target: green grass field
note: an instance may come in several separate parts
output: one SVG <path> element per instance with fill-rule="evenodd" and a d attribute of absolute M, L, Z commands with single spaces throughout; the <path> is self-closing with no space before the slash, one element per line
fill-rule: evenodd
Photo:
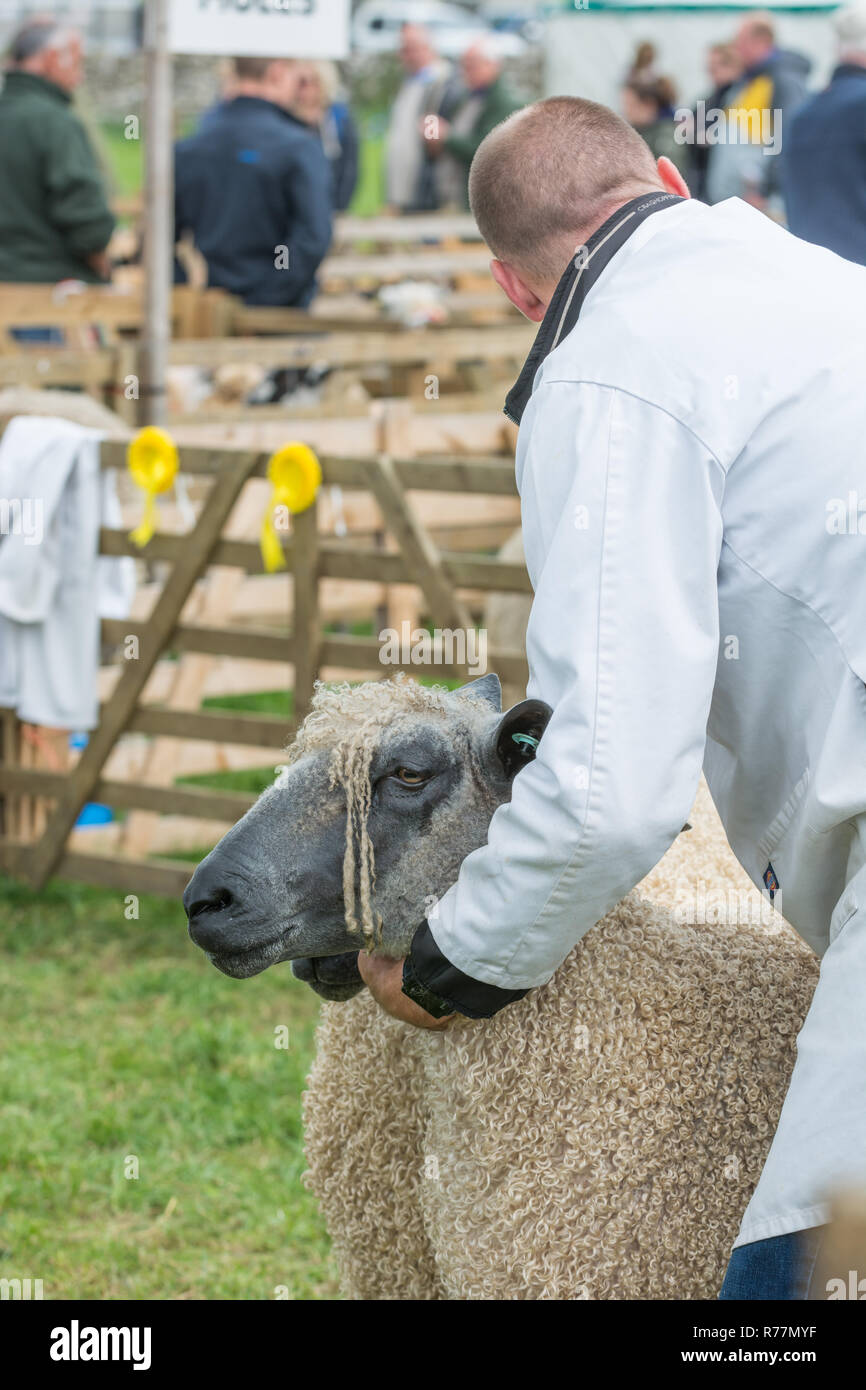
<path fill-rule="evenodd" d="M 115 191 L 118 195 L 127 196 L 139 192 L 143 183 L 143 144 L 141 140 L 129 140 L 125 138 L 122 127 L 112 123 L 101 123 L 98 128 L 98 137 L 101 156 L 110 169 Z"/>
<path fill-rule="evenodd" d="M 318 1001 L 284 966 L 243 983 L 222 977 L 188 940 L 180 903 L 142 897 L 137 920 L 126 920 L 122 894 L 56 883 L 40 894 L 6 882 L 0 885 L 0 981 L 5 1007 L 5 1032 L 0 1071 L 0 1277 L 42 1278 L 45 1299 L 318 1299 L 336 1296 L 336 1283 L 323 1224 L 302 1182 L 300 1095 L 311 1058 Z M 275 1047 L 275 1028 L 288 1030 L 288 1048 Z"/>
<path fill-rule="evenodd" d="M 360 150 L 358 183 L 349 209 L 357 216 L 372 216 L 381 211 L 384 200 L 384 136 L 380 128 L 381 123 L 362 116 L 361 127 L 363 136 Z M 113 124 L 104 123 L 97 128 L 102 157 L 110 172 L 114 192 L 121 196 L 133 195 L 141 190 L 143 182 L 143 142 L 125 139 L 121 128 Z"/>

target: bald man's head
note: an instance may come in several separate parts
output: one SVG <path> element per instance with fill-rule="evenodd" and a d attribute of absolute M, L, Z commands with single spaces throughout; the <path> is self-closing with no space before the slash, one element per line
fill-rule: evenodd
<path fill-rule="evenodd" d="M 617 114 L 600 104 L 578 98 L 554 97 L 536 103 L 509 117 L 483 140 L 472 163 L 469 181 L 470 205 L 481 232 L 494 255 L 537 281 L 557 282 L 575 250 L 615 209 L 632 198 L 663 187 L 653 155 L 642 137 Z"/>

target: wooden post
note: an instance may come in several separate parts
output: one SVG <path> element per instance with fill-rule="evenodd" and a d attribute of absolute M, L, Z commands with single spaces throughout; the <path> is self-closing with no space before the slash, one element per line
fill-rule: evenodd
<path fill-rule="evenodd" d="M 294 609 L 292 627 L 294 659 L 294 727 L 298 727 L 309 711 L 316 680 L 319 674 L 321 635 L 321 620 L 319 606 L 319 548 L 317 504 L 314 500 L 312 506 L 292 517 L 294 548 L 293 599 Z"/>
<path fill-rule="evenodd" d="M 139 343 L 132 341 L 122 341 L 118 346 L 116 352 L 116 380 L 114 384 L 112 398 L 108 405 L 132 428 L 138 426 L 141 403 L 134 393 L 127 397 L 126 392 L 126 383 L 131 378 L 137 378 L 140 386 L 141 375 Z"/>
<path fill-rule="evenodd" d="M 170 301 L 173 272 L 174 201 L 173 192 L 172 65 L 168 45 L 169 0 L 150 0 L 145 7 L 145 77 L 147 96 L 145 128 L 145 214 L 144 237 L 145 297 L 144 329 L 140 356 L 142 411 L 145 423 L 164 424 L 166 416 L 166 371 L 170 330 Z"/>
<path fill-rule="evenodd" d="M 20 765 L 20 723 L 14 710 L 4 708 L 0 713 L 0 767 L 9 768 Z M 0 832 L 5 840 L 18 840 L 22 838 L 21 813 L 21 798 L 7 792 L 0 797 Z"/>
<path fill-rule="evenodd" d="M 377 447 L 380 454 L 388 458 L 412 458 L 415 453 L 412 428 L 412 406 L 409 400 L 384 399 L 373 403 L 370 413 L 377 423 Z M 388 585 L 385 599 L 384 626 L 401 632 L 403 623 L 408 622 L 411 630 L 418 628 L 420 621 L 420 592 L 416 584 Z M 389 538 L 394 549 L 398 549 L 396 542 L 385 533 L 383 543 L 387 546 Z"/>

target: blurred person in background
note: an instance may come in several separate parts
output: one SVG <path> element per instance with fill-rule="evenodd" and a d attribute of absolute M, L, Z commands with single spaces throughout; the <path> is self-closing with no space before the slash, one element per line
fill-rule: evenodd
<path fill-rule="evenodd" d="M 178 144 L 175 153 L 175 240 L 190 232 L 208 267 L 208 285 L 225 289 L 252 305 L 308 306 L 316 292 L 315 274 L 331 242 L 332 172 L 318 135 L 290 112 L 296 98 L 300 66 L 291 60 L 247 57 L 234 59 L 233 95 L 211 111 L 196 133 Z"/>
<path fill-rule="evenodd" d="M 708 49 L 706 61 L 706 69 L 713 88 L 704 101 L 704 112 L 724 109 L 731 89 L 742 73 L 742 65 L 732 43 L 716 43 Z M 707 178 L 711 146 L 706 143 L 703 126 L 696 114 L 694 143 L 690 147 L 689 170 L 687 176 L 692 196 L 706 201 Z"/>
<path fill-rule="evenodd" d="M 427 30 L 419 25 L 407 23 L 401 29 L 399 56 L 406 75 L 394 102 L 385 142 L 386 203 L 399 212 L 433 211 L 439 204 L 435 173 L 430 149 L 422 134 L 421 119 L 428 112 L 444 119 L 452 112 L 460 94 L 459 84 L 450 66 L 437 55 Z"/>
<path fill-rule="evenodd" d="M 344 211 L 350 203 L 358 178 L 359 139 L 358 132 L 347 102 L 338 98 L 339 81 L 336 67 L 331 61 L 300 63 L 296 93 L 291 109 L 293 115 L 319 132 L 332 172 L 332 202 L 335 211 Z"/>
<path fill-rule="evenodd" d="M 638 42 L 632 62 L 626 74 L 623 85 L 632 81 L 639 81 L 645 83 L 653 81 L 657 75 L 656 66 L 656 50 L 653 43 L 646 41 Z"/>
<path fill-rule="evenodd" d="M 96 284 L 111 277 L 107 249 L 115 224 L 108 202 L 97 158 L 83 125 L 72 108 L 72 98 L 83 77 L 82 42 L 78 33 L 52 20 L 34 20 L 21 28 L 10 43 L 4 87 L 0 96 L 0 281 L 53 283 L 69 278 Z"/>
<path fill-rule="evenodd" d="M 707 202 L 716 203 L 732 196 L 739 196 L 761 210 L 768 210 L 771 197 L 779 190 L 779 163 L 777 155 L 781 147 L 786 123 L 806 97 L 806 80 L 811 64 L 805 56 L 777 48 L 773 19 L 769 15 L 757 12 L 744 17 L 732 44 L 744 70 L 727 96 L 727 138 L 710 147 L 706 186 Z"/>
<path fill-rule="evenodd" d="M 219 83 L 219 96 L 215 102 L 200 115 L 198 127 L 199 130 L 205 127 L 213 118 L 218 117 L 224 105 L 236 95 L 236 87 L 237 79 L 234 59 L 222 59 L 218 65 Z"/>
<path fill-rule="evenodd" d="M 677 142 L 675 138 L 674 110 L 677 92 L 669 78 L 646 71 L 627 81 L 622 92 L 622 110 L 626 120 L 639 132 L 656 158 L 663 156 L 669 158 L 682 173 L 686 174 L 690 161 L 688 146 Z"/>
<path fill-rule="evenodd" d="M 438 162 L 437 177 L 440 205 L 468 209 L 468 182 L 470 165 L 481 142 L 491 130 L 523 105 L 510 89 L 502 74 L 502 64 L 482 39 L 470 46 L 461 59 L 461 71 L 467 92 L 450 120 L 439 117 L 434 123 L 430 121 L 430 112 L 422 123 L 423 133 L 431 154 Z"/>
<path fill-rule="evenodd" d="M 830 249 L 849 260 L 866 266 L 866 3 L 861 2 L 837 12 L 833 19 L 839 42 L 839 62 L 826 89 L 807 101 L 796 114 L 786 133 L 782 159 L 782 180 L 789 229 L 797 236 Z"/>

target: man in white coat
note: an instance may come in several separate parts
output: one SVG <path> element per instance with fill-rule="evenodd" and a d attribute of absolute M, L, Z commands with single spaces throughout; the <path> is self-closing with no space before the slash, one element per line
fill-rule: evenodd
<path fill-rule="evenodd" d="M 798 240 L 737 198 L 711 207 L 695 202 L 670 161 L 654 161 L 641 138 L 607 108 L 573 98 L 552 98 L 519 112 L 488 135 L 473 163 L 469 194 L 499 285 L 541 329 L 505 411 L 521 425 L 516 459 L 527 563 L 536 594 L 527 635 L 531 695 L 554 707 L 536 757 L 516 779 L 512 800 L 493 816 L 487 845 L 471 855 L 402 966 L 361 956 L 361 970 L 383 1007 L 417 1026 L 445 1026 L 449 1012 L 486 1017 L 548 979 L 573 946 L 663 856 L 688 816 L 702 766 L 734 851 L 753 881 L 823 958 L 820 981 L 798 1044 L 797 1063 L 768 1161 L 741 1224 L 722 1297 L 806 1298 L 833 1184 L 866 1174 L 866 270 Z"/>

